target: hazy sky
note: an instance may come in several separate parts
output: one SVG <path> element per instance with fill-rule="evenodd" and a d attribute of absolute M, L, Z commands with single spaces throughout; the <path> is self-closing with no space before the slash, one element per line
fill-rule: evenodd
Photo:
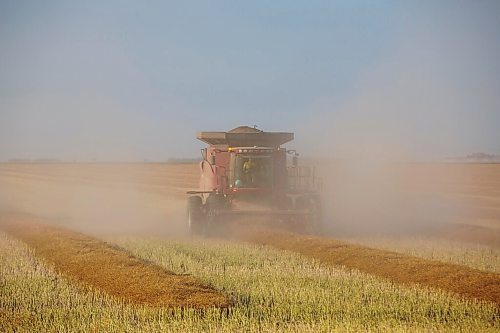
<path fill-rule="evenodd" d="M 500 153 L 500 1 L 187 1 L 0 1 L 0 161 L 11 158 L 112 159 L 164 159 L 171 157 L 197 156 L 201 144 L 195 138 L 195 132 L 203 130 L 226 130 L 241 124 L 257 125 L 263 130 L 296 131 L 295 146 L 311 154 L 377 153 L 389 150 L 410 152 L 416 156 L 452 156 L 477 151 Z"/>

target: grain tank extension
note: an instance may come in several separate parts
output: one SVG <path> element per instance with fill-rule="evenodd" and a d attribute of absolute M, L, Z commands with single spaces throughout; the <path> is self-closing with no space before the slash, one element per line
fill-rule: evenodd
<path fill-rule="evenodd" d="M 316 233 L 321 231 L 321 203 L 318 193 L 319 181 L 315 176 L 313 167 L 298 166 L 298 155 L 295 151 L 287 150 L 280 146 L 294 139 L 294 133 L 278 132 L 266 132 L 247 126 L 240 126 L 228 132 L 199 132 L 196 138 L 210 145 L 202 150 L 202 160 L 199 166 L 201 176 L 198 190 L 188 192 L 187 224 L 191 234 L 202 235 L 209 234 L 223 223 L 230 223 L 238 217 L 254 217 L 263 216 L 291 229 Z"/>

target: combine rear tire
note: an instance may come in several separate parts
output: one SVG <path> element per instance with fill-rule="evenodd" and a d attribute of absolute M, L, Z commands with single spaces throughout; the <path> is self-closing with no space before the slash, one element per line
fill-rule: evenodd
<path fill-rule="evenodd" d="M 193 196 L 188 198 L 187 212 L 187 224 L 188 232 L 192 235 L 198 236 L 200 235 L 204 235 L 205 231 L 205 217 L 203 211 L 203 206 L 201 197 L 197 196 Z"/>

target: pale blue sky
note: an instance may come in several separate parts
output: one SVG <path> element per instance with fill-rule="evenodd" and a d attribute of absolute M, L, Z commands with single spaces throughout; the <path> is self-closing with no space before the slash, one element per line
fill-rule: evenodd
<path fill-rule="evenodd" d="M 197 156 L 200 144 L 194 138 L 199 130 L 226 130 L 241 124 L 257 125 L 264 130 L 296 131 L 295 146 L 310 154 L 337 154 L 360 147 L 362 151 L 397 147 L 420 156 L 448 156 L 477 151 L 500 153 L 500 9 L 498 1 L 180 1 L 0 1 L 0 159 L 50 157 L 65 159 L 165 159 L 169 157 Z"/>

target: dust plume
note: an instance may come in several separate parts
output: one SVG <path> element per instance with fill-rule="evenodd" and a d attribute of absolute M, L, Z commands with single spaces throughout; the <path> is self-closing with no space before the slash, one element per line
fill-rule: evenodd
<path fill-rule="evenodd" d="M 367 73 L 359 77 L 350 96 L 341 101 L 328 95 L 315 101 L 307 112 L 312 117 L 298 132 L 296 139 L 304 142 L 300 146 L 306 155 L 317 157 L 326 190 L 325 205 L 331 230 L 338 232 L 396 232 L 434 229 L 445 223 L 484 224 L 472 200 L 479 200 L 470 189 L 471 179 L 481 172 L 474 167 L 447 166 L 441 163 L 448 157 L 461 156 L 476 151 L 498 149 L 500 116 L 498 110 L 500 103 L 498 79 L 489 71 L 493 63 L 491 56 L 498 53 L 495 46 L 486 42 L 491 39 L 492 27 L 480 21 L 478 13 L 467 13 L 465 8 L 455 8 L 456 16 L 448 17 L 442 8 L 438 8 L 427 23 L 406 27 L 399 45 Z M 488 217 L 488 226 L 500 227 L 500 215 L 496 212 Z M 491 14 L 481 13 L 490 18 Z"/>
<path fill-rule="evenodd" d="M 27 213 L 53 220 L 62 225 L 88 233 L 100 235 L 113 234 L 138 234 L 172 236 L 179 236 L 185 233 L 184 226 L 185 204 L 181 197 L 184 190 L 183 186 L 190 187 L 190 178 L 185 179 L 183 171 L 191 167 L 158 164 L 5 164 L 0 169 L 0 211 L 6 211 Z"/>

